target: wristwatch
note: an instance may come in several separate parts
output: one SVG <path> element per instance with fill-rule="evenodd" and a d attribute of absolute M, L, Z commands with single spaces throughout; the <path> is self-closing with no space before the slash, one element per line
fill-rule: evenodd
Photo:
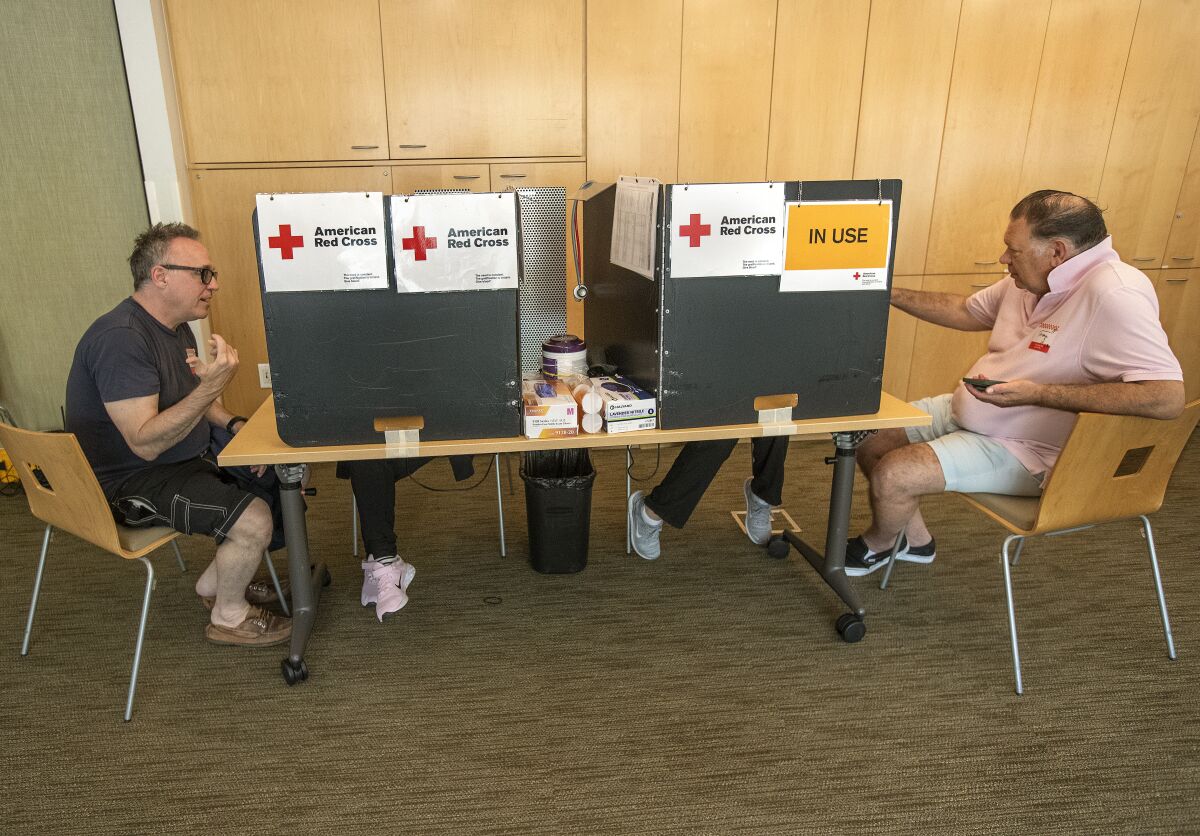
<path fill-rule="evenodd" d="M 229 420 L 225 427 L 226 431 L 231 434 L 234 434 L 234 424 L 238 422 L 246 423 L 249 420 L 243 416 L 235 416 Z"/>

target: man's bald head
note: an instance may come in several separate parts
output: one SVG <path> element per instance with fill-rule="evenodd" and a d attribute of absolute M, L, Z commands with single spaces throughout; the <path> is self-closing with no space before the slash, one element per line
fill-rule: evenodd
<path fill-rule="evenodd" d="M 1076 253 L 1090 248 L 1101 242 L 1109 235 L 1100 209 L 1088 199 L 1068 192 L 1053 190 L 1039 190 L 1028 195 L 1016 204 L 1010 214 L 1010 221 L 1024 220 L 1035 238 L 1045 241 L 1055 238 L 1066 239 Z"/>

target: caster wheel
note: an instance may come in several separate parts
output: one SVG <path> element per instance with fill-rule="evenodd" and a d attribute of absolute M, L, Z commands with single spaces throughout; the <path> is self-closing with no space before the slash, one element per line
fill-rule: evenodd
<path fill-rule="evenodd" d="M 861 617 L 853 613 L 846 613 L 839 617 L 836 623 L 836 627 L 837 631 L 844 641 L 848 643 L 855 643 L 861 640 L 864 636 L 866 631 L 866 627 Z"/>
<path fill-rule="evenodd" d="M 776 559 L 783 559 L 788 556 L 790 549 L 790 545 L 783 535 L 773 535 L 767 545 L 767 553 L 769 557 Z"/>
<path fill-rule="evenodd" d="M 281 670 L 284 680 L 289 687 L 308 678 L 308 671 L 305 663 L 302 659 L 298 665 L 293 665 L 289 658 L 285 657 L 281 662 Z"/>

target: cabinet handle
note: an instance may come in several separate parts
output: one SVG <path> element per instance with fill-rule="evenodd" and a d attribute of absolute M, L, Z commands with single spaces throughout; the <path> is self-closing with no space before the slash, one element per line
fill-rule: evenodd
<path fill-rule="evenodd" d="M 480 179 L 480 175 L 454 175 L 452 179 L 459 180 L 471 180 Z"/>
<path fill-rule="evenodd" d="M 521 179 L 526 177 L 526 174 L 501 174 L 501 179 Z"/>
<path fill-rule="evenodd" d="M 1155 257 L 1134 257 L 1131 261 L 1138 262 L 1150 262 L 1155 261 Z"/>
<path fill-rule="evenodd" d="M 974 283 L 969 286 L 975 288 L 986 288 L 991 286 L 986 283 Z"/>
<path fill-rule="evenodd" d="M 1169 278 L 1165 280 L 1169 284 L 1178 284 L 1185 283 L 1189 281 L 1189 277 L 1185 277 L 1181 278 Z"/>
<path fill-rule="evenodd" d="M 1171 257 L 1172 260 L 1185 261 L 1189 261 L 1194 260 L 1195 256 L 1188 255 L 1190 256 L 1175 256 Z"/>
<path fill-rule="evenodd" d="M 380 147 L 377 145 L 352 145 L 351 148 L 353 150 L 374 150 Z"/>
<path fill-rule="evenodd" d="M 973 263 L 977 266 L 986 266 L 993 265 L 997 263 L 997 261 L 994 260 L 990 261 L 976 261 Z"/>
<path fill-rule="evenodd" d="M 404 149 L 421 149 L 428 147 L 424 144 L 398 144 L 397 148 Z"/>

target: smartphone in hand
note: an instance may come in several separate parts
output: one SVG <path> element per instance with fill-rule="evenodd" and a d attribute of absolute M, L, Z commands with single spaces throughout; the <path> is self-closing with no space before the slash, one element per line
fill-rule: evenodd
<path fill-rule="evenodd" d="M 982 378 L 975 378 L 963 377 L 962 382 L 975 388 L 980 391 L 986 390 L 989 386 L 1006 382 L 1006 381 Z"/>

